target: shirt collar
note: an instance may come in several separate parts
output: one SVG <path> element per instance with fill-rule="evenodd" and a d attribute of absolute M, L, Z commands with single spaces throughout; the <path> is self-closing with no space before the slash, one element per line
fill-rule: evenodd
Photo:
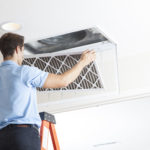
<path fill-rule="evenodd" d="M 5 60 L 7 61 L 3 61 L 1 64 L 2 66 L 7 65 L 19 65 L 17 63 L 11 60 Z"/>

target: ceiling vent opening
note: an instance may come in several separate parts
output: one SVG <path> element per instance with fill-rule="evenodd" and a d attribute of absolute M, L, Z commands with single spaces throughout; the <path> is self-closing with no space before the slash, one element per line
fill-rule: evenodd
<path fill-rule="evenodd" d="M 54 112 L 58 112 L 74 108 L 76 109 L 86 107 L 100 103 L 104 100 L 102 99 L 112 95 L 110 94 L 118 93 L 119 89 L 118 79 L 117 58 L 117 53 L 116 44 L 103 34 L 99 29 L 94 27 L 94 28 L 85 29 L 80 31 L 73 32 L 62 35 L 38 40 L 27 43 L 25 43 L 25 58 L 23 62 L 23 65 L 35 66 L 44 71 L 51 73 L 60 74 L 72 68 L 79 60 L 82 52 L 87 49 L 92 50 L 93 48 L 96 52 L 96 60 L 84 68 L 77 79 L 66 87 L 62 88 L 49 89 L 37 88 L 38 102 L 40 107 L 38 108 L 42 111 Z"/>
<path fill-rule="evenodd" d="M 69 49 L 76 48 L 76 47 L 80 47 L 82 46 L 91 44 L 96 43 L 108 41 L 108 39 L 103 35 L 99 31 L 97 28 L 91 28 L 89 29 L 83 30 L 70 33 L 53 37 L 43 39 L 35 41 L 28 43 L 25 44 L 25 49 L 31 54 L 35 54 L 52 53 L 62 51 Z"/>

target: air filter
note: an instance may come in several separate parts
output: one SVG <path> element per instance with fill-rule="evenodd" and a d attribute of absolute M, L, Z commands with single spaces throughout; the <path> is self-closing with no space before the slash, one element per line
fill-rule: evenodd
<path fill-rule="evenodd" d="M 59 74 L 63 73 L 68 70 L 72 68 L 79 60 L 80 59 L 80 55 L 62 55 L 64 56 L 46 57 L 28 58 L 24 59 L 23 64 L 24 65 L 34 66 L 39 68 L 40 69 L 50 73 Z M 102 84 L 98 72 L 94 63 L 92 63 L 90 64 L 84 68 L 78 78 L 72 83 L 66 87 L 64 88 L 46 89 L 40 88 L 36 88 L 40 91 L 44 91 L 61 90 L 67 90 L 86 89 L 97 89 L 102 88 Z"/>

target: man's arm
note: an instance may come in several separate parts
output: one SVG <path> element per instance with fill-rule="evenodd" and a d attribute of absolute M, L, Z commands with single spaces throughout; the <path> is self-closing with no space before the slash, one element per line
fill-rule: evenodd
<path fill-rule="evenodd" d="M 76 65 L 75 65 L 69 70 L 59 75 L 55 74 L 49 74 L 43 86 L 43 88 L 56 88 L 65 87 L 67 86 L 75 80 L 79 75 L 84 67 L 90 63 L 95 60 L 96 56 L 96 54 L 94 50 L 91 51 L 87 50 L 83 52 L 79 61 Z"/>

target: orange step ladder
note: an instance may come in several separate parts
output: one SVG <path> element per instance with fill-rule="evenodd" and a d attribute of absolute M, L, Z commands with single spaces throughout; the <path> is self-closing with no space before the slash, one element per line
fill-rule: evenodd
<path fill-rule="evenodd" d="M 51 138 L 53 146 L 54 150 L 60 150 L 60 148 L 56 132 L 55 127 L 56 121 L 54 115 L 50 114 L 46 112 L 41 112 L 39 113 L 41 118 L 42 122 L 40 130 L 40 134 L 41 146 L 41 150 L 48 150 L 48 142 Z M 49 136 L 49 132 L 51 136 L 50 138 Z"/>

